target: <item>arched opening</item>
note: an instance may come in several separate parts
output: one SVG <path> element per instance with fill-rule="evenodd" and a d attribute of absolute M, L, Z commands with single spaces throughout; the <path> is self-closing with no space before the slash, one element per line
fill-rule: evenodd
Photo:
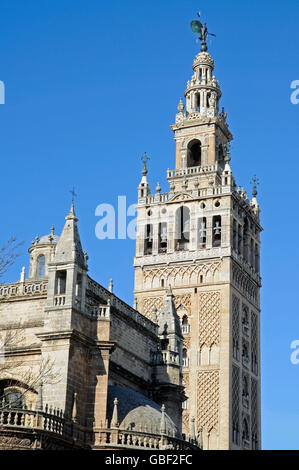
<path fill-rule="evenodd" d="M 243 422 L 242 437 L 243 441 L 249 441 L 249 430 L 248 423 L 246 418 L 244 418 Z"/>
<path fill-rule="evenodd" d="M 188 352 L 186 348 L 184 348 L 182 353 L 182 357 L 183 367 L 189 367 L 189 363 Z"/>
<path fill-rule="evenodd" d="M 184 334 L 188 334 L 190 331 L 190 326 L 188 320 L 188 316 L 186 315 L 184 315 L 182 321 L 182 333 Z"/>
<path fill-rule="evenodd" d="M 38 258 L 37 263 L 37 277 L 39 278 L 43 278 L 45 275 L 45 257 L 44 255 L 40 255 Z"/>
<path fill-rule="evenodd" d="M 193 140 L 188 144 L 187 151 L 187 165 L 188 167 L 192 167 L 201 166 L 201 152 L 202 154 L 201 147 L 201 142 L 198 140 Z"/>
<path fill-rule="evenodd" d="M 187 207 L 181 206 L 176 213 L 176 232 L 175 249 L 178 251 L 183 250 L 187 250 L 190 238 L 190 211 Z"/>

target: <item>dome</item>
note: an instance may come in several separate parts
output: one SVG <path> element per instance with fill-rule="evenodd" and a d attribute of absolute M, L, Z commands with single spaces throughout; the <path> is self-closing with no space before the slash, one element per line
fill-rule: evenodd
<path fill-rule="evenodd" d="M 108 386 L 107 418 L 109 423 L 111 421 L 113 410 L 113 402 L 116 397 L 118 400 L 118 419 L 120 429 L 130 429 L 138 431 L 146 427 L 147 431 L 160 434 L 161 417 L 162 415 L 161 409 L 159 405 L 142 394 L 138 392 L 118 386 Z M 178 433 L 175 425 L 169 416 L 165 412 L 166 433 L 170 435 L 177 435 Z"/>
<path fill-rule="evenodd" d="M 196 57 L 193 64 L 193 69 L 198 66 L 201 65 L 206 65 L 212 67 L 213 70 L 214 68 L 214 62 L 212 58 L 209 53 L 205 52 L 200 52 Z"/>
<path fill-rule="evenodd" d="M 39 238 L 38 244 L 53 243 L 57 243 L 59 239 L 59 236 L 52 233 L 45 235 Z"/>

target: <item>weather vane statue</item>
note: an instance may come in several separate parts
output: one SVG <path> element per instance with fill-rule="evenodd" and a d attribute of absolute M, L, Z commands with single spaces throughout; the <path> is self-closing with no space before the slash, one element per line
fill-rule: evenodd
<path fill-rule="evenodd" d="M 199 38 L 201 42 L 201 51 L 206 53 L 207 49 L 207 45 L 206 41 L 208 35 L 216 37 L 216 35 L 208 32 L 206 21 L 203 25 L 200 20 L 193 20 L 191 23 L 191 27 L 192 31 L 196 34 L 199 34 Z M 200 12 L 198 12 L 198 16 L 200 19 Z"/>

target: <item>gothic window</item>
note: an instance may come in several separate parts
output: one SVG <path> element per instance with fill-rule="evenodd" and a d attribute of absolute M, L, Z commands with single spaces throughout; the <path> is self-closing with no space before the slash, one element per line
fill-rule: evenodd
<path fill-rule="evenodd" d="M 240 385 L 239 387 L 240 369 L 233 365 L 232 372 L 232 425 L 233 423 L 232 430 L 232 440 L 236 445 L 240 445 L 240 440 L 239 419 L 239 411 L 240 413 L 239 400 L 240 395 L 239 393 Z"/>
<path fill-rule="evenodd" d="M 248 368 L 249 366 L 249 346 L 248 342 L 243 340 L 242 349 L 242 363 L 244 366 Z"/>
<path fill-rule="evenodd" d="M 153 240 L 153 227 L 151 224 L 147 224 L 146 227 L 145 240 L 144 249 L 144 253 L 145 255 L 149 255 L 152 254 Z"/>
<path fill-rule="evenodd" d="M 221 216 L 214 216 L 213 219 L 213 247 L 217 247 L 221 246 Z"/>
<path fill-rule="evenodd" d="M 167 251 L 167 223 L 165 222 L 159 224 L 159 232 L 158 245 L 158 249 L 159 253 L 166 253 Z"/>
<path fill-rule="evenodd" d="M 258 333 L 257 316 L 253 311 L 251 314 L 251 364 L 252 372 L 256 374 L 257 376 L 258 372 L 258 361 L 257 359 L 258 343 L 257 344 Z"/>
<path fill-rule="evenodd" d="M 188 316 L 186 315 L 184 315 L 182 321 L 182 333 L 184 334 L 188 334 L 190 331 L 190 326 L 188 320 Z"/>
<path fill-rule="evenodd" d="M 252 378 L 251 381 L 251 421 L 252 443 L 252 449 L 257 450 L 258 448 L 258 387 L 257 382 L 256 380 Z"/>
<path fill-rule="evenodd" d="M 249 252 L 248 254 L 248 221 L 247 216 L 244 220 L 243 235 L 243 254 L 245 261 L 248 261 L 249 257 L 248 259 Z"/>
<path fill-rule="evenodd" d="M 37 263 L 37 277 L 39 278 L 43 278 L 45 275 L 45 257 L 44 255 L 40 255 L 38 258 Z"/>
<path fill-rule="evenodd" d="M 201 159 L 202 155 L 201 142 L 198 140 L 193 140 L 188 144 L 187 153 L 187 165 L 188 167 L 192 167 L 201 166 Z"/>
<path fill-rule="evenodd" d="M 233 248 L 236 252 L 237 250 L 237 223 L 235 219 L 233 221 Z"/>
<path fill-rule="evenodd" d="M 81 297 L 82 289 L 82 275 L 81 273 L 77 273 L 76 288 L 76 295 L 77 297 Z"/>
<path fill-rule="evenodd" d="M 237 297 L 233 295 L 232 300 L 232 324 L 233 346 L 233 358 L 239 361 L 240 357 L 239 343 L 240 333 L 239 317 L 240 317 L 239 311 L 240 307 L 240 301 Z"/>
<path fill-rule="evenodd" d="M 188 352 L 186 348 L 183 349 L 182 357 L 183 367 L 187 368 L 188 366 L 189 368 L 189 361 Z"/>
<path fill-rule="evenodd" d="M 242 433 L 242 437 L 243 443 L 243 445 L 245 440 L 245 445 L 249 440 L 249 429 L 248 422 L 246 418 L 243 419 Z"/>
<path fill-rule="evenodd" d="M 258 274 L 259 270 L 259 249 L 258 244 L 255 244 L 255 270 Z"/>
<path fill-rule="evenodd" d="M 249 406 L 249 390 L 248 377 L 247 375 L 243 375 L 242 392 L 242 397 L 243 405 L 248 408 Z"/>
<path fill-rule="evenodd" d="M 186 206 L 181 206 L 176 212 L 176 238 L 175 247 L 177 251 L 183 250 L 187 250 L 189 242 L 190 236 L 190 211 Z"/>
<path fill-rule="evenodd" d="M 199 248 L 205 248 L 206 246 L 206 230 L 207 232 L 206 218 L 204 217 L 205 218 L 200 218 L 198 221 L 198 238 Z"/>
<path fill-rule="evenodd" d="M 242 308 L 242 329 L 244 334 L 248 335 L 249 331 L 249 308 L 245 305 L 243 303 Z"/>
<path fill-rule="evenodd" d="M 253 267 L 254 265 L 254 260 L 253 262 L 254 256 L 254 242 L 252 238 L 250 240 L 250 258 L 249 256 L 251 266 Z"/>
<path fill-rule="evenodd" d="M 56 272 L 55 292 L 55 295 L 64 295 L 66 291 L 66 271 L 64 270 L 60 270 Z"/>
<path fill-rule="evenodd" d="M 237 224 L 238 230 L 238 252 L 241 256 L 242 252 L 242 236 L 241 225 L 239 224 Z"/>

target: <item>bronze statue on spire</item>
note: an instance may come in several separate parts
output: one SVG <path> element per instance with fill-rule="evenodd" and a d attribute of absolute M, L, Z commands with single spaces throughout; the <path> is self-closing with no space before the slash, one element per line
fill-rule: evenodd
<path fill-rule="evenodd" d="M 201 51 L 206 53 L 207 49 L 207 42 L 206 44 L 207 36 L 210 35 L 216 37 L 216 35 L 212 33 L 209 33 L 207 28 L 206 21 L 203 25 L 200 20 L 193 20 L 191 23 L 191 27 L 192 31 L 196 34 L 199 34 L 199 38 L 201 42 Z M 198 12 L 198 16 L 200 19 L 200 12 Z"/>

